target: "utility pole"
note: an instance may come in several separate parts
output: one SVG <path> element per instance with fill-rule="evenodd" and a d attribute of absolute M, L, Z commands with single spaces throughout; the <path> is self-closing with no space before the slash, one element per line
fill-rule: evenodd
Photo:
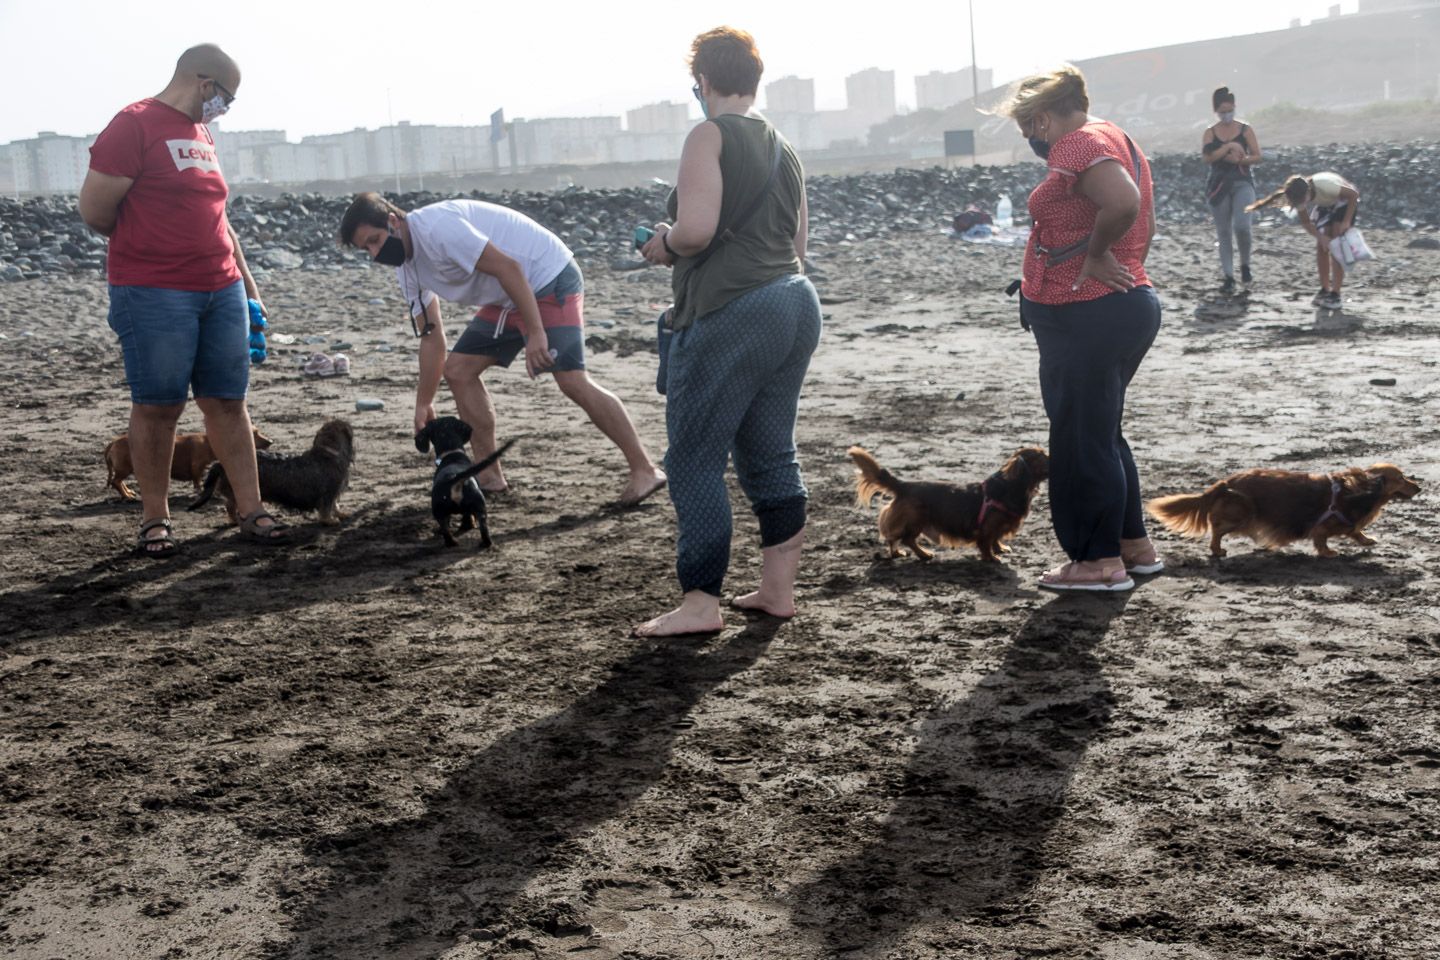
<path fill-rule="evenodd" d="M 392 148 L 392 161 L 395 171 L 395 190 L 398 195 L 401 191 L 399 157 L 397 140 L 398 132 L 394 124 L 390 88 L 387 88 L 387 118 L 391 132 Z"/>
<path fill-rule="evenodd" d="M 968 0 L 970 37 L 972 61 L 972 104 L 977 120 L 979 116 L 978 62 L 976 56 L 976 43 L 973 10 L 974 0 Z M 972 154 L 972 166 L 978 166 L 978 135 L 980 124 L 975 122 L 975 145 L 973 149 L 977 152 Z"/>

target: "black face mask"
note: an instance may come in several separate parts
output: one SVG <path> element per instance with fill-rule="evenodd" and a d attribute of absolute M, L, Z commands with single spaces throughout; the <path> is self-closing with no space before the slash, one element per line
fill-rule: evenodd
<path fill-rule="evenodd" d="M 400 237 L 395 235 L 390 235 L 374 256 L 374 262 L 384 265 L 396 267 L 402 266 L 406 260 L 404 245 Z"/>
<path fill-rule="evenodd" d="M 1051 147 L 1050 143 L 1042 139 L 1033 137 L 1028 139 L 1029 144 L 1036 155 L 1042 159 L 1048 159 L 1048 155 Z"/>

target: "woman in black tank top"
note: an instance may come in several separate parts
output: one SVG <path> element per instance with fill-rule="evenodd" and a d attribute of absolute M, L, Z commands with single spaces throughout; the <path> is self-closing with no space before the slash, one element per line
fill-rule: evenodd
<path fill-rule="evenodd" d="M 1262 159 L 1257 137 L 1250 126 L 1235 119 L 1235 97 L 1228 87 L 1219 87 L 1212 95 L 1212 105 L 1220 121 L 1206 129 L 1202 138 L 1202 155 L 1211 168 L 1205 190 L 1214 216 L 1220 261 L 1223 276 L 1222 289 L 1228 293 L 1234 290 L 1233 247 L 1239 244 L 1241 281 L 1248 284 L 1252 279 L 1250 265 L 1251 243 L 1251 218 L 1245 208 L 1256 200 L 1252 169 Z"/>

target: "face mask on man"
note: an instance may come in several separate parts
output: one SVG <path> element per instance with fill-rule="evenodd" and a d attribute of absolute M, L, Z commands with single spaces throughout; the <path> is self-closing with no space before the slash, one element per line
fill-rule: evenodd
<path fill-rule="evenodd" d="M 1223 123 L 1228 123 L 1233 121 L 1235 117 L 1235 110 L 1230 110 L 1228 111 L 1223 111 L 1218 113 L 1219 120 Z"/>
<path fill-rule="evenodd" d="M 227 113 L 230 105 L 228 96 L 223 93 L 218 83 L 212 80 L 214 91 L 212 97 L 203 102 L 201 122 L 207 125 Z"/>
<path fill-rule="evenodd" d="M 404 245 L 402 239 L 392 232 L 376 253 L 374 257 L 374 262 L 387 266 L 398 267 L 402 266 L 406 260 Z"/>
<path fill-rule="evenodd" d="M 203 103 L 201 122 L 207 125 L 226 113 L 229 109 L 222 94 L 217 94 Z"/>

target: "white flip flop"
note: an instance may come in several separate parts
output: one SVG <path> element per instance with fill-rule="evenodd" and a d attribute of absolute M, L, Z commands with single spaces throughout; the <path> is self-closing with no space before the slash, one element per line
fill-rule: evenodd
<path fill-rule="evenodd" d="M 1153 563 L 1127 565 L 1125 569 L 1128 574 L 1137 575 L 1151 575 L 1161 573 L 1165 568 L 1164 561 L 1158 558 Z"/>

